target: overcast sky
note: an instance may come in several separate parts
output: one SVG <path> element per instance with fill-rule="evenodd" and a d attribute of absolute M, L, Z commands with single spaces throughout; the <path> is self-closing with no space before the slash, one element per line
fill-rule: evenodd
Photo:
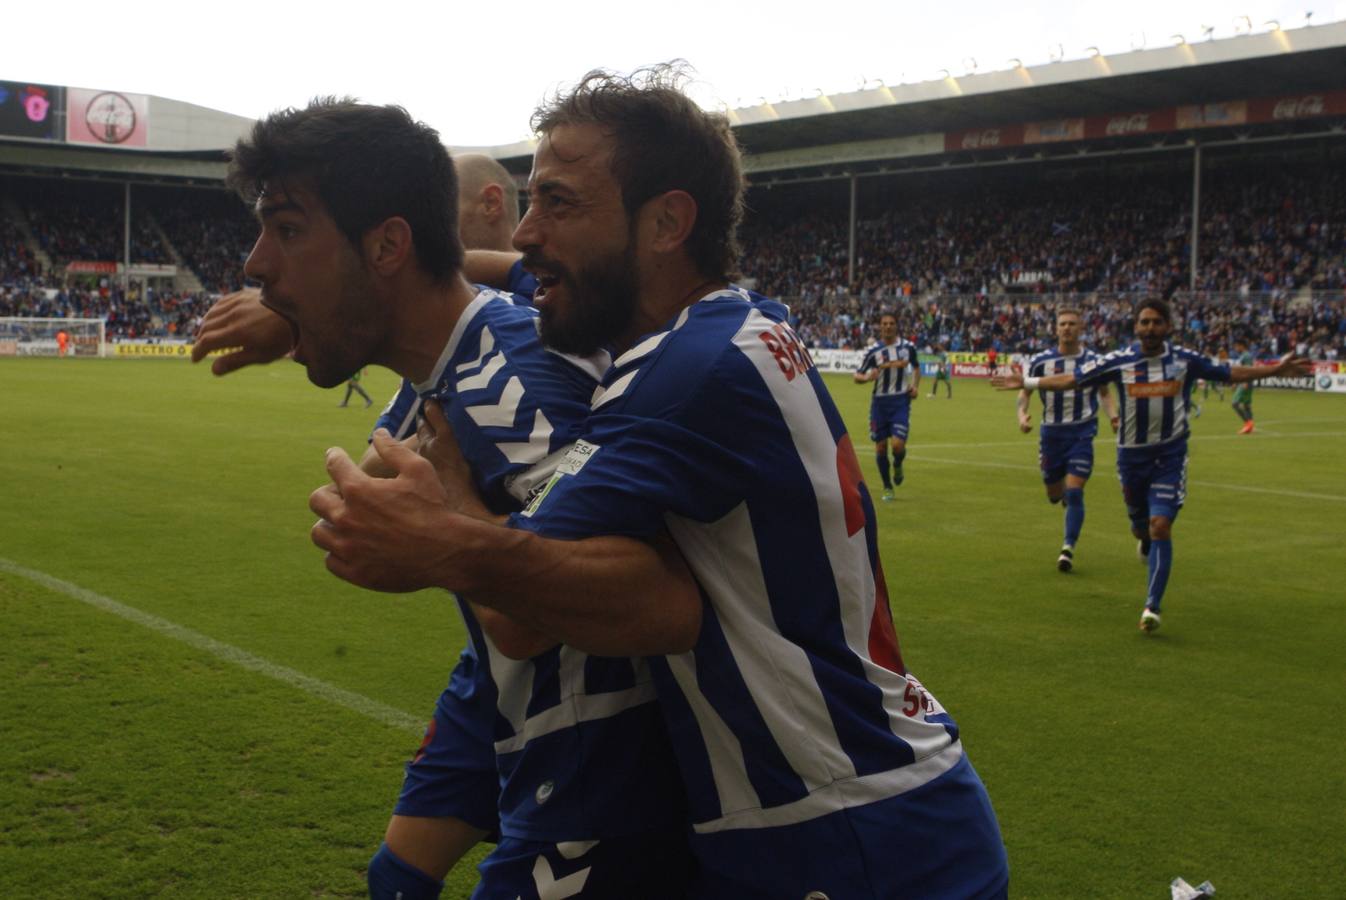
<path fill-rule="evenodd" d="M 529 137 L 528 116 L 539 98 L 597 66 L 625 70 L 678 57 L 688 60 L 699 79 L 692 91 L 701 104 L 733 107 L 856 89 L 868 78 L 892 85 L 934 79 L 941 68 L 961 76 L 975 64 L 982 71 L 1006 68 L 1013 57 L 1030 66 L 1048 62 L 1054 53 L 1078 59 L 1093 45 L 1106 54 L 1170 45 L 1176 33 L 1195 43 L 1209 25 L 1217 37 L 1232 37 L 1238 29 L 1265 30 L 1272 19 L 1287 29 L 1302 27 L 1308 10 L 1319 25 L 1346 19 L 1346 0 L 1235 0 L 1023 0 L 1020 5 L 982 0 L 828 0 L 812 3 L 705 0 L 534 2 L 456 4 L 398 0 L 310 3 L 291 0 L 239 0 L 209 8 L 189 0 L 133 0 L 96 4 L 66 0 L 31 1 L 6 7 L 0 79 L 154 94 L 253 117 L 324 94 L 352 95 L 369 102 L 399 103 L 438 129 L 446 143 L 458 147 L 508 144 Z"/>

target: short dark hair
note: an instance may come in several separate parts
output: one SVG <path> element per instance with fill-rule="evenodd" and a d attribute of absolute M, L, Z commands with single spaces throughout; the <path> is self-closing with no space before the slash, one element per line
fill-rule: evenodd
<path fill-rule="evenodd" d="M 436 281 L 445 281 L 462 268 L 463 252 L 457 230 L 457 177 L 451 160 L 436 131 L 412 118 L 402 107 L 365 105 L 349 98 L 317 97 L 304 109 L 287 108 L 256 122 L 249 136 L 238 141 L 231 154 L 226 182 L 246 202 L 253 205 L 260 196 L 292 181 L 313 189 L 340 230 L 358 250 L 364 232 L 391 217 L 401 217 L 409 223 L 420 266 Z"/>
<path fill-rule="evenodd" d="M 1167 323 L 1171 324 L 1172 320 L 1172 312 L 1170 304 L 1165 300 L 1159 297 L 1148 297 L 1137 304 L 1134 315 L 1134 320 L 1138 321 L 1142 312 L 1147 309 L 1151 309 L 1157 312 L 1163 319 Z"/>
<path fill-rule="evenodd" d="M 740 150 L 726 117 L 704 111 L 684 94 L 685 63 L 678 61 L 638 70 L 627 77 L 597 69 L 586 74 L 572 91 L 554 95 L 534 112 L 531 123 L 535 132 L 544 135 L 563 125 L 595 125 L 613 139 L 612 171 L 621 189 L 623 204 L 629 217 L 650 199 L 671 190 L 685 190 L 697 204 L 697 218 L 687 242 L 688 251 L 703 277 L 726 281 L 736 277 L 739 254 L 736 232 L 744 214 L 744 184 Z"/>

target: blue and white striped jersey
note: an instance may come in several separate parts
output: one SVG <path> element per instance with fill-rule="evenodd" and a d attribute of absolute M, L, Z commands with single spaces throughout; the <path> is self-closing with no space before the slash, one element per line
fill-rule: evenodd
<path fill-rule="evenodd" d="M 421 407 L 421 398 L 409 380 L 403 379 L 398 390 L 382 411 L 374 428 L 386 428 L 395 438 L 402 439 L 414 433 Z M 537 279 L 522 268 L 522 260 L 518 260 L 511 266 L 507 278 L 507 283 L 503 291 L 516 305 L 531 306 L 533 295 L 537 287 Z M 491 290 L 484 286 L 478 285 L 478 290 Z"/>
<path fill-rule="evenodd" d="M 649 664 L 643 659 L 596 658 L 562 645 L 526 661 L 511 660 L 499 652 L 462 599 L 458 601 L 471 639 L 467 653 L 475 658 L 473 691 L 494 703 L 496 714 L 478 738 L 495 748 L 501 784 L 500 829 L 505 836 L 544 841 L 585 840 L 629 834 L 685 820 L 685 804 L 660 713 Z M 465 310 L 427 381 L 413 386 L 421 402 L 440 402 L 485 500 L 498 511 L 516 510 L 535 484 L 544 481 L 578 435 L 599 380 L 609 362 L 606 354 L 585 360 L 545 350 L 538 338 L 536 309 L 514 303 L 509 294 L 483 289 Z"/>
<path fill-rule="evenodd" d="M 1216 364 L 1195 351 L 1173 346 L 1165 342 L 1162 353 L 1152 357 L 1144 355 L 1138 343 L 1112 352 L 1083 364 L 1077 370 L 1077 385 L 1084 388 L 1110 382 L 1117 386 L 1120 423 L 1117 445 L 1124 448 L 1150 447 L 1186 438 L 1189 433 L 1188 420 L 1191 390 L 1199 378 L 1221 382 L 1230 382 L 1230 366 Z"/>
<path fill-rule="evenodd" d="M 787 324 L 783 305 L 734 288 L 713 293 L 680 313 L 668 330 L 650 335 L 617 359 L 596 396 L 582 439 L 513 525 L 562 539 L 611 533 L 646 537 L 668 528 L 704 591 L 703 625 L 693 651 L 653 660 L 659 695 L 686 788 L 696 835 L 791 825 L 905 793 L 931 781 L 963 757 L 956 724 L 901 661 L 878 550 L 874 509 L 843 421 L 805 347 Z M 901 847 L 903 822 L 883 824 Z"/>
<path fill-rule="evenodd" d="M 1043 426 L 1077 425 L 1095 420 L 1099 406 L 1098 387 L 1092 386 L 1065 391 L 1049 391 L 1042 388 L 1038 392 L 1043 406 L 1042 421 Z M 1083 348 L 1074 355 L 1063 355 L 1057 347 L 1039 352 L 1031 357 L 1025 366 L 1025 375 L 1036 377 L 1048 375 L 1076 372 L 1080 366 L 1098 357 L 1091 349 Z"/>
<path fill-rule="evenodd" d="M 878 377 L 874 382 L 873 397 L 904 395 L 913 385 L 916 374 L 919 370 L 918 351 L 913 343 L 899 337 L 893 344 L 878 343 L 867 350 L 857 371 L 858 374 L 863 374 L 878 367 L 881 363 L 900 361 L 905 361 L 909 364 L 902 368 L 886 368 L 878 370 Z"/>

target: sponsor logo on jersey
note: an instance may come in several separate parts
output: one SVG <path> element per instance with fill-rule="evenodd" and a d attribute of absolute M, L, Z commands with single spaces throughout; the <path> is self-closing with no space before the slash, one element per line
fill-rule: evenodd
<path fill-rule="evenodd" d="M 569 448 L 557 466 L 555 472 L 546 482 L 535 487 L 529 495 L 521 514 L 525 517 L 532 517 L 540 507 L 554 486 L 565 476 L 578 474 L 587 463 L 602 447 L 580 440 Z"/>
<path fill-rule="evenodd" d="M 557 467 L 557 474 L 572 475 L 577 474 L 600 448 L 584 440 L 578 440 L 567 452 Z"/>
<path fill-rule="evenodd" d="M 1175 397 L 1180 393 L 1181 385 L 1180 381 L 1159 381 L 1155 382 L 1142 382 L 1130 383 L 1126 385 L 1128 397 L 1136 398 Z"/>

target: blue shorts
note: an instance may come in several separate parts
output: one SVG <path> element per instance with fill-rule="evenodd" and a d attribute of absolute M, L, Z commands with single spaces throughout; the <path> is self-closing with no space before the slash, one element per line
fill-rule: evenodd
<path fill-rule="evenodd" d="M 870 414 L 870 439 L 876 443 L 892 437 L 905 441 L 908 435 L 909 427 L 910 398 L 906 393 L 898 395 L 890 395 L 872 398 Z"/>
<path fill-rule="evenodd" d="M 481 878 L 471 900 L 541 900 L 558 896 L 583 900 L 677 900 L 687 897 L 695 865 L 688 848 L 687 829 L 681 825 L 673 828 L 605 840 L 550 843 L 505 837 L 478 867 Z"/>
<path fill-rule="evenodd" d="M 1154 516 L 1163 516 L 1172 520 L 1176 518 L 1185 501 L 1188 449 L 1185 438 L 1150 448 L 1118 448 L 1118 475 L 1129 516 L 1135 522 Z"/>
<path fill-rule="evenodd" d="M 983 785 L 965 755 L 951 769 L 925 785 L 892 798 L 836 812 L 795 824 L 756 829 L 743 828 L 695 835 L 692 840 L 700 869 L 690 895 L 701 900 L 770 900 L 812 897 L 814 891 L 834 900 L 878 900 L 882 898 L 1005 898 L 1008 891 L 1009 869 L 999 827 Z"/>
<path fill-rule="evenodd" d="M 495 705 L 482 700 L 472 687 L 473 673 L 478 662 L 475 656 L 464 653 L 437 705 L 419 750 L 407 765 L 403 787 L 394 811 L 398 815 L 424 817 L 454 817 L 478 828 L 493 832 L 498 828 L 499 782 L 494 745 L 490 729 L 494 721 Z"/>
<path fill-rule="evenodd" d="M 1096 419 L 1080 425 L 1040 426 L 1040 437 L 1039 463 L 1044 483 L 1049 484 L 1062 481 L 1068 473 L 1087 480 L 1091 475 L 1094 458 L 1093 441 L 1098 428 Z"/>

